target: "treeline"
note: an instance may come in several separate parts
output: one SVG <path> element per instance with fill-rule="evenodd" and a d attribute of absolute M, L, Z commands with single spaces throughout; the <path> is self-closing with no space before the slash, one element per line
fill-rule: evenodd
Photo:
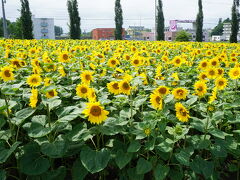
<path fill-rule="evenodd" d="M 32 15 L 29 6 L 28 0 L 21 0 L 21 14 L 20 18 L 18 18 L 16 22 L 12 23 L 8 21 L 8 29 L 10 33 L 10 38 L 14 38 L 33 39 L 33 24 L 31 19 Z M 82 32 L 80 27 L 81 25 L 81 20 L 78 9 L 78 4 L 77 0 L 67 0 L 67 6 L 69 17 L 69 30 L 71 39 L 81 39 Z M 231 19 L 232 28 L 231 29 L 231 35 L 230 42 L 235 43 L 237 42 L 237 37 L 239 29 L 239 22 L 240 16 L 238 11 L 239 5 L 239 0 L 233 0 Z M 123 22 L 124 22 L 123 17 L 123 13 L 121 5 L 121 0 L 115 0 L 115 40 L 122 40 Z M 157 0 L 156 29 L 156 36 L 157 40 L 164 40 L 164 20 L 163 5 L 162 0 Z M 203 42 L 203 24 L 204 18 L 202 0 L 198 0 L 198 12 L 196 18 L 196 42 Z M 220 31 L 221 34 L 222 25 L 220 21 L 218 25 L 214 30 L 214 33 Z M 0 35 L 3 35 L 2 29 L 1 30 Z M 59 33 L 59 28 L 57 28 L 57 29 Z"/>

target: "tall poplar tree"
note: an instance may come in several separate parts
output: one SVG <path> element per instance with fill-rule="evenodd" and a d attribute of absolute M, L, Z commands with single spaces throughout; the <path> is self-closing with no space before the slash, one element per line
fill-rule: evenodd
<path fill-rule="evenodd" d="M 203 11 L 202 0 L 198 0 L 198 3 L 199 11 L 197 15 L 196 22 L 196 41 L 198 42 L 202 42 L 203 40 Z"/>
<path fill-rule="evenodd" d="M 157 33 L 157 39 L 158 41 L 163 40 L 164 40 L 164 20 L 163 7 L 162 0 L 158 0 L 157 13 L 157 31 L 156 29 Z"/>
<path fill-rule="evenodd" d="M 29 3 L 28 0 L 21 0 L 21 14 L 20 18 L 22 34 L 22 38 L 25 39 L 33 39 L 33 28 L 32 15 L 29 7 Z"/>
<path fill-rule="evenodd" d="M 239 16 L 238 12 L 237 7 L 239 7 L 239 0 L 233 0 L 232 13 L 231 29 L 231 33 L 230 40 L 231 43 L 237 43 L 237 39 L 239 28 Z"/>
<path fill-rule="evenodd" d="M 115 3 L 115 27 L 116 25 L 115 34 L 115 39 L 118 40 L 122 40 L 122 28 L 123 22 L 122 9 L 121 5 L 120 0 L 116 0 Z"/>
<path fill-rule="evenodd" d="M 80 21 L 81 20 L 79 16 L 78 7 L 78 5 L 77 0 L 68 0 L 67 4 L 69 16 L 70 22 L 69 29 L 70 27 L 70 38 L 73 39 L 79 39 L 81 38 L 81 34 Z"/>

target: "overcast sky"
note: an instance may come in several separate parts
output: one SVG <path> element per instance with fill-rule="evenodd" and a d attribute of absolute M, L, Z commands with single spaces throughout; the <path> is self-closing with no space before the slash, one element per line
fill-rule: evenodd
<path fill-rule="evenodd" d="M 114 27 L 114 4 L 115 0 L 78 0 L 79 8 L 79 12 L 81 19 L 81 29 L 84 31 L 89 31 L 95 28 L 106 27 Z M 130 25 L 134 25 L 138 26 L 141 25 L 150 28 L 154 28 L 154 4 L 155 0 L 121 0 L 124 20 L 124 28 L 126 28 Z M 68 14 L 66 6 L 67 0 L 29 0 L 31 12 L 38 18 L 55 18 L 55 24 L 64 28 L 64 32 L 68 32 Z M 198 0 L 163 0 L 163 7 L 165 19 L 165 25 L 168 26 L 170 20 L 178 19 L 181 20 L 195 20 L 198 9 Z M 217 23 L 219 18 L 224 18 L 230 17 L 231 13 L 232 0 L 203 0 L 204 22 L 204 28 L 214 27 Z M 20 9 L 20 0 L 6 0 L 5 9 L 7 19 L 14 21 L 20 14 L 18 10 Z M 2 8 L 0 11 L 2 17 Z"/>

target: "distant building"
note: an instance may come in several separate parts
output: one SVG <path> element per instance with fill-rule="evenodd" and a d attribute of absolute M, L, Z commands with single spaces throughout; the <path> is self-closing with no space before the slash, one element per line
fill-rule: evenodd
<path fill-rule="evenodd" d="M 143 36 L 147 34 L 145 33 L 148 33 L 152 32 L 151 29 L 146 28 L 143 26 L 128 26 L 130 27 L 126 30 L 127 34 L 130 38 L 130 39 L 135 40 L 146 40 L 143 38 L 148 38 Z"/>
<path fill-rule="evenodd" d="M 231 32 L 231 25 L 232 27 L 231 23 L 223 23 L 223 36 L 222 37 L 224 41 L 229 41 L 230 40 Z M 238 40 L 240 40 L 240 30 L 238 33 Z"/>
<path fill-rule="evenodd" d="M 92 39 L 97 40 L 114 40 L 115 38 L 115 28 L 97 28 L 93 30 L 92 33 Z M 125 29 L 123 29 L 122 35 L 124 38 L 125 34 Z"/>
<path fill-rule="evenodd" d="M 196 37 L 196 30 L 194 29 L 185 29 L 178 27 L 178 30 L 176 31 L 165 31 L 165 41 L 175 41 L 176 39 L 177 32 L 184 30 L 185 31 L 190 34 L 190 41 L 195 41 Z M 210 41 L 210 31 L 209 29 L 205 29 L 204 31 L 203 29 L 203 41 L 207 42 Z M 166 29 L 168 29 L 167 27 Z"/>
<path fill-rule="evenodd" d="M 218 35 L 214 35 L 211 37 L 211 41 L 220 42 L 221 41 L 221 37 L 223 36 Z"/>
<path fill-rule="evenodd" d="M 33 23 L 33 34 L 35 39 L 55 39 L 54 23 L 54 19 L 52 18 L 35 18 L 34 16 L 32 17 Z"/>
<path fill-rule="evenodd" d="M 143 40 L 150 41 L 154 41 L 155 39 L 155 33 L 153 32 L 143 32 Z"/>

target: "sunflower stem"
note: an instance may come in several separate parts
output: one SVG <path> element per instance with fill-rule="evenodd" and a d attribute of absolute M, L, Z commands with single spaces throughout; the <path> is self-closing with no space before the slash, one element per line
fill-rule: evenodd
<path fill-rule="evenodd" d="M 7 112 L 6 113 L 9 126 L 11 134 L 11 138 L 13 134 L 13 124 L 11 123 L 10 116 L 10 112 L 8 100 L 6 95 L 4 95 L 4 98 L 7 109 Z"/>
<path fill-rule="evenodd" d="M 50 130 L 52 128 L 51 125 L 51 115 L 49 105 L 47 102 L 47 118 Z M 49 141 L 52 142 L 53 141 L 52 134 L 51 132 L 49 135 Z"/>
<path fill-rule="evenodd" d="M 131 122 L 133 122 L 133 102 L 132 91 L 130 94 L 130 113 L 131 117 L 130 118 Z"/>

